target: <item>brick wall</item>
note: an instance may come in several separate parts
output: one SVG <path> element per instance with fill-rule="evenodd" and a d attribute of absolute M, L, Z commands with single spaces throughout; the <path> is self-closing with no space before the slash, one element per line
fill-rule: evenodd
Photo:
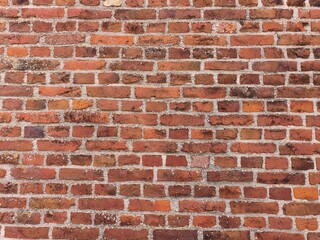
<path fill-rule="evenodd" d="M 196 240 L 281 240 L 319 240 L 320 207 L 318 185 L 320 181 L 320 63 L 320 0 L 121 0 L 0 0 L 0 224 L 0 238 L 47 239 Z"/>

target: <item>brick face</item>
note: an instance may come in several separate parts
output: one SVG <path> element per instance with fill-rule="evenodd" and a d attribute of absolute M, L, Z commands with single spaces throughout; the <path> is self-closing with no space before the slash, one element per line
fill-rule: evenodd
<path fill-rule="evenodd" d="M 10 0 L 0 0 L 0 239 L 39 239 L 190 240 L 277 240 L 281 239 L 304 240 L 320 239 L 319 231 L 320 137 L 320 0 Z"/>

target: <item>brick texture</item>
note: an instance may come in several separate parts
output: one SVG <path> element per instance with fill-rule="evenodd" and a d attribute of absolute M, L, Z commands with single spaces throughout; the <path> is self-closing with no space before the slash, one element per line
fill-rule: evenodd
<path fill-rule="evenodd" d="M 320 240 L 320 204 L 319 200 L 320 166 L 320 0 L 0 0 L 0 239 L 61 239 L 166 240 Z"/>

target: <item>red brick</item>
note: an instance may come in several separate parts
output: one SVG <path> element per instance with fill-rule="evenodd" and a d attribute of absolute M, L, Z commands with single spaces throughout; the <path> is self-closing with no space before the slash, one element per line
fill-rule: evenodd
<path fill-rule="evenodd" d="M 16 168 L 11 170 L 11 175 L 16 179 L 54 179 L 56 175 L 56 171 L 54 169 L 38 168 Z"/>
<path fill-rule="evenodd" d="M 72 168 L 64 168 L 59 170 L 59 178 L 65 180 L 77 180 L 94 181 L 92 180 L 102 181 L 103 179 L 103 172 L 100 170 L 87 170 Z"/>
<path fill-rule="evenodd" d="M 99 60 L 67 60 L 64 64 L 64 69 L 69 70 L 100 70 L 105 68 L 105 61 Z"/>
<path fill-rule="evenodd" d="M 231 202 L 230 204 L 232 212 L 237 214 L 242 213 L 263 213 L 274 214 L 278 213 L 279 209 L 278 203 L 274 202 Z"/>
<path fill-rule="evenodd" d="M 238 239 L 249 240 L 250 238 L 250 232 L 248 231 L 204 231 L 204 235 L 203 239 L 205 240 L 216 239 L 227 239 L 234 240 Z"/>
<path fill-rule="evenodd" d="M 108 10 L 97 10 L 83 9 L 71 8 L 73 9 L 68 9 L 68 14 L 67 12 L 68 18 L 87 19 L 97 19 L 104 18 L 102 19 L 108 18 L 106 19 L 111 18 L 112 12 Z"/>
<path fill-rule="evenodd" d="M 269 184 L 286 184 L 303 185 L 305 182 L 305 178 L 304 174 L 297 173 L 293 173 L 273 172 L 275 173 L 270 172 L 266 172 L 264 173 L 260 173 L 259 172 L 257 181 L 260 183 Z"/>
<path fill-rule="evenodd" d="M 267 238 L 271 240 L 274 240 L 278 238 L 288 239 L 297 240 L 303 240 L 304 238 L 305 237 L 301 234 L 286 233 L 272 232 L 260 232 L 255 234 L 255 236 L 258 238 Z"/>
<path fill-rule="evenodd" d="M 109 181 L 113 182 L 118 181 L 152 181 L 153 179 L 153 172 L 149 170 L 143 170 L 136 169 L 132 170 L 110 170 L 108 175 L 109 179 Z"/>
<path fill-rule="evenodd" d="M 157 240 L 164 239 L 168 239 L 185 240 L 189 240 L 196 239 L 197 237 L 197 232 L 193 230 L 164 230 L 158 229 L 153 232 L 153 239 Z"/>
<path fill-rule="evenodd" d="M 53 230 L 52 234 L 53 238 L 58 238 L 56 239 L 63 238 L 75 238 L 79 239 L 98 238 L 99 234 L 99 229 L 97 228 L 77 228 L 59 227 L 55 227 Z"/>
<path fill-rule="evenodd" d="M 255 45 L 273 45 L 274 41 L 274 36 L 272 35 L 245 35 L 243 36 L 232 36 L 231 39 L 231 44 L 235 46 L 251 46 L 254 41 Z"/>
<path fill-rule="evenodd" d="M 219 9 L 221 10 L 216 9 L 214 10 L 206 10 L 204 13 L 204 18 L 207 19 L 227 20 L 236 20 L 245 19 L 246 15 L 246 14 L 245 10 L 241 10 L 225 9 Z"/>
<path fill-rule="evenodd" d="M 49 234 L 49 228 L 47 227 L 40 227 L 36 228 L 28 227 L 14 227 L 6 226 L 5 229 L 5 237 L 8 238 L 23 239 L 27 236 L 28 238 L 33 239 L 48 238 Z"/>
<path fill-rule="evenodd" d="M 84 199 L 79 199 L 79 209 L 86 209 L 105 210 L 122 210 L 124 206 L 123 204 L 123 200 L 119 199 L 105 198 L 94 199 L 88 198 L 82 198 Z"/>
<path fill-rule="evenodd" d="M 31 209 L 67 209 L 75 205 L 75 203 L 74 199 L 60 198 L 35 198 L 35 197 L 30 199 L 30 203 L 29 204 Z"/>
<path fill-rule="evenodd" d="M 147 46 L 170 45 L 174 45 L 179 43 L 180 41 L 179 37 L 173 36 L 165 36 L 154 35 L 150 36 L 139 36 L 138 41 L 138 45 Z"/>
<path fill-rule="evenodd" d="M 276 61 L 265 61 L 263 62 L 257 62 L 253 63 L 253 70 L 257 71 L 270 72 L 279 72 L 296 71 L 297 69 L 297 63 L 295 62 L 288 62 L 284 61 L 280 62 Z"/>
<path fill-rule="evenodd" d="M 131 240 L 143 240 L 148 238 L 148 231 L 145 229 L 137 230 L 126 228 L 118 228 L 120 229 L 114 228 L 107 228 L 104 232 L 104 237 L 105 235 L 106 239 L 110 238 L 111 239 L 117 239 L 122 240 L 126 239 Z"/>

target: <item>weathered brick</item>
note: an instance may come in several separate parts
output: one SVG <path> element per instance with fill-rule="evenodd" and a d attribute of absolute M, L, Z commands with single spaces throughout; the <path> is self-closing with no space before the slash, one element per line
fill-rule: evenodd
<path fill-rule="evenodd" d="M 320 167 L 320 115 L 320 47 L 320 18 L 320 0 L 104 0 L 0 0 L 0 180 L 0 230 L 2 238 L 19 239 L 111 239 L 136 240 L 161 239 L 248 240 L 252 238 L 268 240 L 290 239 L 297 240 L 320 240 L 318 231 Z"/>

